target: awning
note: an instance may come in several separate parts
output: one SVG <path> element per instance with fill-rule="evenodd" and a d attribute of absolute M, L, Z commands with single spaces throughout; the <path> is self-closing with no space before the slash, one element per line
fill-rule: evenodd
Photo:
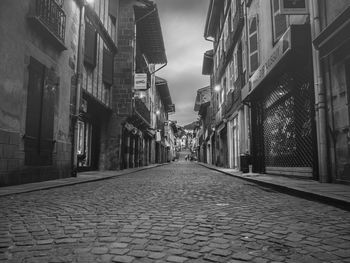
<path fill-rule="evenodd" d="M 166 111 L 168 112 L 171 110 L 173 103 L 172 105 L 172 101 L 168 85 L 166 80 L 156 76 L 156 87 L 160 95 L 161 99 Z"/>
<path fill-rule="evenodd" d="M 205 52 L 203 57 L 202 74 L 203 75 L 211 75 L 213 72 L 213 50 L 209 50 Z"/>
<path fill-rule="evenodd" d="M 261 64 L 251 77 L 249 83 L 243 87 L 241 93 L 242 101 L 250 101 L 257 90 L 260 90 L 264 83 L 280 75 L 287 70 L 297 69 L 305 65 L 310 55 L 310 44 L 309 46 L 311 35 L 309 25 L 291 25 L 280 39 L 275 45 L 270 55 Z"/>
<path fill-rule="evenodd" d="M 350 43 L 350 6 L 343 11 L 340 15 L 317 36 L 313 41 L 315 48 L 319 50 L 321 57 L 325 57 L 329 55 L 337 49 L 347 42 Z"/>
<path fill-rule="evenodd" d="M 141 51 L 146 57 L 149 63 L 154 64 L 166 64 L 167 60 L 161 27 L 159 16 L 156 4 L 152 3 L 152 5 L 142 6 L 134 6 L 134 9 L 136 25 L 137 45 L 139 45 Z"/>

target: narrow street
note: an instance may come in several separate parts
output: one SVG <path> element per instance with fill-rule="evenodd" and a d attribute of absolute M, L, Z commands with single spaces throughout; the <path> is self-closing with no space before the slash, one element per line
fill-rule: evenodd
<path fill-rule="evenodd" d="M 205 168 L 193 162 L 179 161 L 168 165 L 107 180 L 0 198 L 0 262 L 146 262 L 324 262 L 350 262 L 350 213 L 327 205 L 291 196 L 252 184 Z"/>

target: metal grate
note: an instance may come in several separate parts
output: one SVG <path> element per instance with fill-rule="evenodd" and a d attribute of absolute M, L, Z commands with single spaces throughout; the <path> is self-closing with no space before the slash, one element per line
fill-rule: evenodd
<path fill-rule="evenodd" d="M 265 166 L 286 167 L 313 167 L 313 142 L 312 133 L 313 103 L 313 91 L 311 83 L 305 77 L 300 74 L 296 75 L 285 74 L 271 91 L 265 98 L 263 102 L 264 113 L 263 120 L 264 146 Z"/>
<path fill-rule="evenodd" d="M 50 30 L 53 34 L 63 42 L 64 42 L 65 38 L 65 31 L 66 17 L 65 13 L 61 7 L 56 1 L 52 0 L 36 0 L 36 14 L 39 18 Z"/>

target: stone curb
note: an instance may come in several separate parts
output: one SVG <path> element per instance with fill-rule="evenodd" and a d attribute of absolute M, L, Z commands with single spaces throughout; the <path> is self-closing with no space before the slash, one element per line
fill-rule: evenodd
<path fill-rule="evenodd" d="M 161 163 L 163 164 L 158 164 L 150 166 L 145 166 L 138 168 L 132 168 L 124 170 L 121 170 L 115 171 L 120 173 L 112 175 L 98 178 L 78 178 L 74 181 L 61 182 L 57 182 L 57 184 L 49 185 L 34 187 L 30 189 L 27 189 L 15 190 L 12 192 L 8 191 L 10 192 L 1 193 L 1 187 L 0 190 L 0 197 L 13 195 L 32 192 L 37 191 L 45 190 L 62 187 L 75 185 L 80 184 L 105 180 L 129 174 L 155 168 L 166 165 L 170 164 L 168 163 Z M 73 177 L 67 177 L 69 178 L 65 178 L 57 179 L 57 180 L 68 179 Z M 55 181 L 55 180 L 51 180 L 51 182 Z M 44 182 L 42 183 L 46 182 L 48 181 L 42 181 Z M 98 171 L 95 172 L 98 173 Z M 37 183 L 40 184 L 40 182 Z M 5 188 L 7 187 L 2 187 Z"/>
<path fill-rule="evenodd" d="M 308 190 L 296 187 L 292 187 L 287 185 L 283 185 L 276 183 L 259 180 L 255 178 L 249 177 L 245 177 L 237 174 L 224 171 L 219 168 L 213 166 L 198 162 L 198 164 L 209 169 L 223 173 L 234 177 L 240 179 L 257 184 L 263 186 L 267 187 L 272 188 L 281 192 L 306 199 L 313 201 L 321 202 L 327 204 L 340 208 L 344 210 L 350 211 L 350 203 L 348 200 L 342 199 L 338 197 L 327 196 L 320 193 L 308 191 Z"/>

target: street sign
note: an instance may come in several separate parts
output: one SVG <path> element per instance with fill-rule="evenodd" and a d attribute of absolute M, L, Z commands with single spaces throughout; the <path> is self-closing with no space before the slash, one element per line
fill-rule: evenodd
<path fill-rule="evenodd" d="M 280 14 L 289 15 L 307 14 L 309 13 L 308 6 L 308 0 L 279 0 L 280 4 Z"/>
<path fill-rule="evenodd" d="M 146 90 L 147 88 L 147 74 L 145 73 L 135 73 L 134 78 L 134 90 Z"/>

